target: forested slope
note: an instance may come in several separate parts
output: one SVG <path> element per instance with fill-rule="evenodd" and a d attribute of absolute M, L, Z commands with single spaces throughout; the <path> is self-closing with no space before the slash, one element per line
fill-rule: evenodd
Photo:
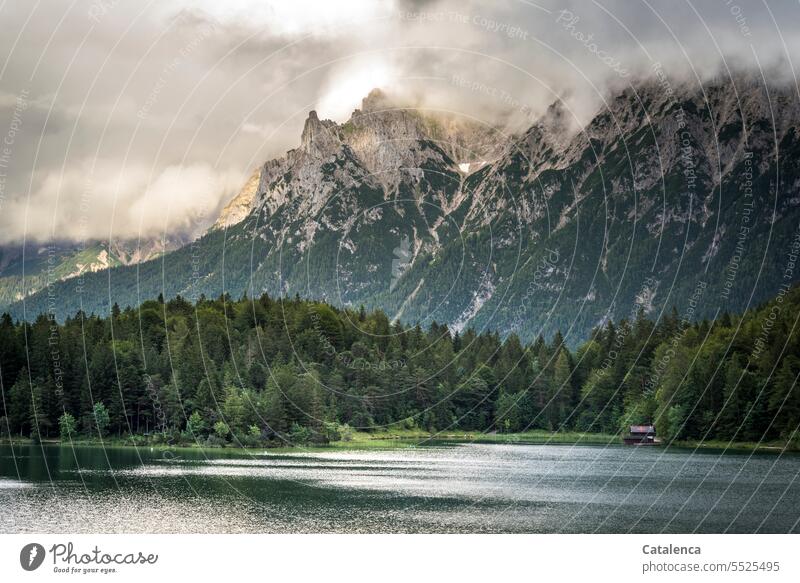
<path fill-rule="evenodd" d="M 540 338 L 525 346 L 514 334 L 502 341 L 498 333 L 451 333 L 446 326 L 433 323 L 428 329 L 393 324 L 382 311 L 344 310 L 318 302 L 263 296 L 257 299 L 202 298 L 194 305 L 182 299 L 144 302 L 139 309 L 114 310 L 108 319 L 80 313 L 58 326 L 42 315 L 32 324 L 15 323 L 5 314 L 0 322 L 0 371 L 3 395 L 0 427 L 4 433 L 38 437 L 56 437 L 60 431 L 91 436 L 153 433 L 180 440 L 232 440 L 245 444 L 281 443 L 280 437 L 296 441 L 324 441 L 338 435 L 344 425 L 369 431 L 381 427 L 420 427 L 433 432 L 454 429 L 509 432 L 536 428 L 614 433 L 630 423 L 654 421 L 662 439 L 794 440 L 800 419 L 800 343 L 796 326 L 800 311 L 800 289 L 784 287 L 774 300 L 741 316 L 723 315 L 716 321 L 693 322 L 692 314 L 673 312 L 655 323 L 641 314 L 594 330 L 591 339 L 572 352 L 557 333 L 552 343 Z"/>

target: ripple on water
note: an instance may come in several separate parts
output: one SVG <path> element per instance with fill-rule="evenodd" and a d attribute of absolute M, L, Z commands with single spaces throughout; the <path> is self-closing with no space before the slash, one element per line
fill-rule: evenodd
<path fill-rule="evenodd" d="M 121 455 L 110 470 L 105 458 L 88 469 L 54 463 L 50 466 L 55 482 L 34 484 L 0 479 L 0 502 L 6 522 L 0 526 L 6 532 L 584 532 L 692 532 L 751 531 L 789 532 L 800 517 L 800 459 L 796 456 L 703 455 L 652 448 L 473 444 L 458 446 L 372 451 L 299 452 L 237 457 L 209 452 L 205 459 L 169 461 L 156 458 L 132 461 Z M 30 460 L 23 460 L 25 469 L 34 473 Z"/>

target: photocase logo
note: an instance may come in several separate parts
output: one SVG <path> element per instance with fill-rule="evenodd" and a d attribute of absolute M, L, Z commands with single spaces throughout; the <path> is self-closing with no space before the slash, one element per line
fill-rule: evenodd
<path fill-rule="evenodd" d="M 410 243 L 408 236 L 404 236 L 401 240 L 400 245 L 392 251 L 395 257 L 392 261 L 390 292 L 394 289 L 400 279 L 411 263 L 412 255 Z"/>
<path fill-rule="evenodd" d="M 20 563 L 23 569 L 27 571 L 33 571 L 40 567 L 45 558 L 45 550 L 43 546 L 37 543 L 29 543 L 23 547 L 20 553 Z"/>

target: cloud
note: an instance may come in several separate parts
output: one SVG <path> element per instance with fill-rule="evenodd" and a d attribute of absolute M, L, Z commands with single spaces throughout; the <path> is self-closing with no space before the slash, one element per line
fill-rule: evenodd
<path fill-rule="evenodd" d="M 788 0 L 760 4 L 692 1 L 665 4 L 607 0 L 590 3 L 571 0 L 502 0 L 490 3 L 473 0 L 234 1 L 228 2 L 169 0 L 153 4 L 120 2 L 62 3 L 4 3 L 0 11 L 5 26 L 16 34 L 0 36 L 0 54 L 8 55 L 8 65 L 0 71 L 0 141 L 11 127 L 18 96 L 24 92 L 30 106 L 20 115 L 0 186 L 0 238 L 7 242 L 21 238 L 76 237 L 74 203 L 82 198 L 87 169 L 94 168 L 95 200 L 88 216 L 91 234 L 109 231 L 112 210 L 116 232 L 159 233 L 163 229 L 195 229 L 178 214 L 198 212 L 192 192 L 210 208 L 237 189 L 230 182 L 244 181 L 255 166 L 296 146 L 308 109 L 343 122 L 372 86 L 379 86 L 407 102 L 521 130 L 556 100 L 563 100 L 578 127 L 602 107 L 605 96 L 649 74 L 657 61 L 667 74 L 693 83 L 732 71 L 764 69 L 769 80 L 795 82 L 792 56 L 800 54 L 800 33 L 792 25 L 800 16 L 800 3 Z M 162 213 L 164 202 L 171 202 L 168 219 Z"/>
<path fill-rule="evenodd" d="M 20 197 L 7 204 L 4 215 L 16 218 L 0 232 L 0 243 L 12 243 L 25 238 L 39 242 L 51 240 L 78 241 L 98 239 L 132 240 L 139 239 L 159 239 L 169 234 L 197 235 L 206 229 L 214 220 L 223 204 L 234 194 L 243 178 L 237 171 L 219 171 L 207 165 L 168 166 L 150 181 L 148 168 L 136 167 L 119 170 L 113 161 L 99 161 L 92 167 L 87 166 L 66 170 L 63 174 L 51 173 L 41 179 L 39 188 L 28 197 Z"/>
<path fill-rule="evenodd" d="M 223 3 L 213 0 L 193 0 L 189 2 L 167 3 L 162 9 L 167 14 L 184 11 L 210 18 L 224 26 L 233 26 L 254 29 L 271 36 L 287 38 L 297 38 L 311 35 L 325 37 L 340 37 L 352 34 L 354 27 L 385 17 L 395 9 L 395 2 L 391 0 L 348 0 L 341 2 L 327 2 L 316 0 L 261 0 L 256 2 L 251 0 L 229 0 Z"/>
<path fill-rule="evenodd" d="M 340 120 L 346 119 L 359 104 L 364 97 L 374 88 L 383 88 L 390 84 L 395 85 L 396 75 L 393 70 L 391 59 L 381 55 L 368 54 L 358 56 L 332 68 L 329 78 L 323 88 L 321 97 L 318 102 L 317 109 L 320 116 Z"/>

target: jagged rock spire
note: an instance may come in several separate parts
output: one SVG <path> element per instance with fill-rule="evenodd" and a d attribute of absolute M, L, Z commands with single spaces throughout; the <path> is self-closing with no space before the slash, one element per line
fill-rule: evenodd
<path fill-rule="evenodd" d="M 341 146 L 337 125 L 333 121 L 327 120 L 320 120 L 316 112 L 311 110 L 305 123 L 301 138 L 301 149 L 310 155 L 317 157 L 326 157 L 335 154 Z"/>

